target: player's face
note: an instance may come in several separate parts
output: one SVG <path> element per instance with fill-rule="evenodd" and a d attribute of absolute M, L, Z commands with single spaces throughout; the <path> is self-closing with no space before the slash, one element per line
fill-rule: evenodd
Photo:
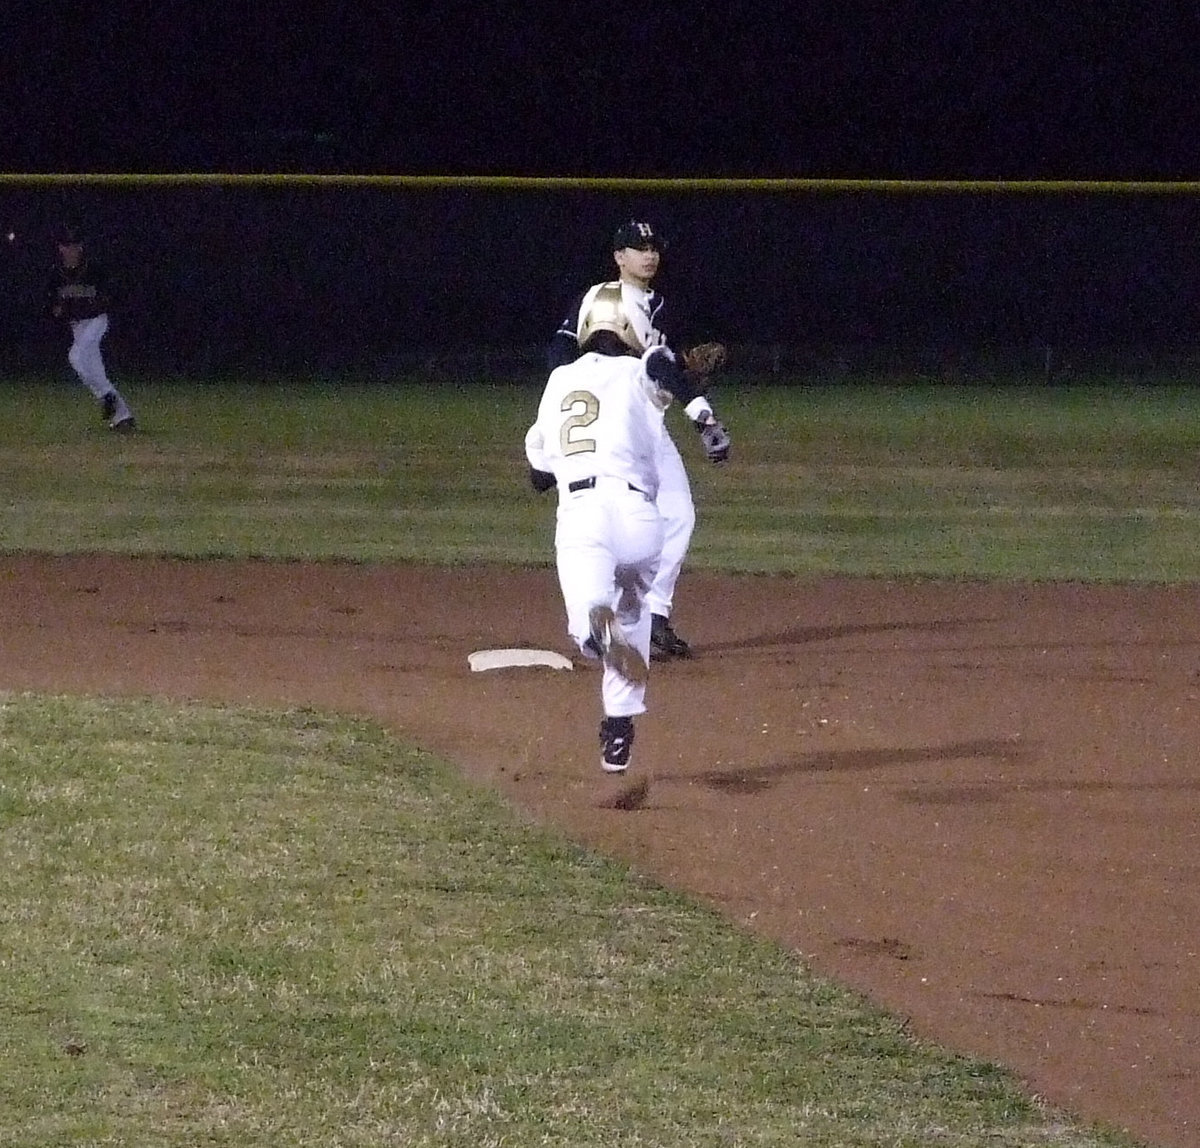
<path fill-rule="evenodd" d="M 60 259 L 63 266 L 68 269 L 77 267 L 82 261 L 82 246 L 77 243 L 60 243 L 58 247 Z"/>
<path fill-rule="evenodd" d="M 661 256 L 659 250 L 654 247 L 637 248 L 625 247 L 614 252 L 614 259 L 622 278 L 647 288 L 658 272 Z"/>

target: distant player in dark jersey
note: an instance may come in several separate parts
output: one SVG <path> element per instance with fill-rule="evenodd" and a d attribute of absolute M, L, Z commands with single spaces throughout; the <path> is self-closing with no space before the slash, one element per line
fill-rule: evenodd
<path fill-rule="evenodd" d="M 102 417 L 112 431 L 125 432 L 136 430 L 136 420 L 125 399 L 108 378 L 100 345 L 109 325 L 108 311 L 111 302 L 109 280 L 103 267 L 85 256 L 82 234 L 75 227 L 65 227 L 57 236 L 58 260 L 49 288 L 49 306 L 52 317 L 69 325 L 72 340 L 67 359 L 81 381 L 97 400 Z"/>
<path fill-rule="evenodd" d="M 685 467 L 676 444 L 664 429 L 658 462 L 659 486 L 655 503 L 664 522 L 665 534 L 658 572 L 645 598 L 652 614 L 651 653 L 656 660 L 691 657 L 690 645 L 676 633 L 670 621 L 676 587 L 695 526 L 695 508 Z M 651 285 L 659 269 L 663 244 L 655 229 L 647 222 L 631 221 L 619 226 L 613 238 L 613 258 L 618 270 L 622 297 L 627 309 L 650 327 L 652 343 L 667 346 L 679 360 L 681 350 L 673 345 L 666 321 L 663 297 Z M 582 292 L 550 341 L 546 362 L 551 370 L 578 358 L 579 346 L 576 331 Z M 716 421 L 709 403 L 700 390 L 688 387 L 686 371 L 681 377 L 681 392 L 673 395 L 698 428 Z"/>

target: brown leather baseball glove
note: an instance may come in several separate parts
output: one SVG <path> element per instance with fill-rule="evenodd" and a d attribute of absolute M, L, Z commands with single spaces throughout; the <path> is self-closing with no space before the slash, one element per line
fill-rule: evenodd
<path fill-rule="evenodd" d="M 727 361 L 727 350 L 724 344 L 717 342 L 706 342 L 697 345 L 683 352 L 684 365 L 686 369 L 700 376 L 708 376 L 721 367 Z"/>

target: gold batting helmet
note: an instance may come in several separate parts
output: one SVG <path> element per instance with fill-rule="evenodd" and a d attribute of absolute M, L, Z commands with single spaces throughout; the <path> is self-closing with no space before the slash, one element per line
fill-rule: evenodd
<path fill-rule="evenodd" d="M 616 335 L 632 354 L 641 355 L 652 342 L 648 322 L 644 323 L 645 330 L 639 330 L 629 309 L 623 303 L 622 284 L 618 281 L 595 284 L 585 293 L 580 309 L 577 326 L 577 335 L 580 349 L 586 351 L 592 336 L 601 331 L 607 331 Z"/>

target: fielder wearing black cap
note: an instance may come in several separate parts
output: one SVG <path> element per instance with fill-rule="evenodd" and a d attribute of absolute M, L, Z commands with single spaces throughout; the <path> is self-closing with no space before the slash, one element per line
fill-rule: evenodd
<path fill-rule="evenodd" d="M 49 314 L 64 325 L 72 339 L 67 361 L 97 401 L 102 419 L 111 430 L 124 433 L 136 429 L 136 421 L 128 403 L 109 378 L 100 345 L 109 327 L 109 312 L 112 300 L 109 277 L 102 266 L 84 255 L 84 235 L 76 224 L 66 221 L 55 229 L 58 258 L 47 289 Z"/>
<path fill-rule="evenodd" d="M 649 223 L 632 220 L 621 225 L 614 233 L 613 244 L 614 251 L 629 248 L 637 250 L 656 250 L 662 252 L 665 248 L 665 242 Z"/>
<path fill-rule="evenodd" d="M 690 657 L 690 645 L 676 633 L 670 621 L 674 600 L 674 592 L 689 546 L 696 514 L 686 470 L 677 446 L 665 428 L 659 439 L 658 488 L 655 503 L 663 522 L 664 536 L 658 571 L 644 598 L 651 613 L 651 655 L 658 660 Z M 648 323 L 649 331 L 640 339 L 645 347 L 663 345 L 673 352 L 676 367 L 682 364 L 681 355 L 672 345 L 670 328 L 664 320 L 665 303 L 661 294 L 653 286 L 665 245 L 662 237 L 650 223 L 632 218 L 614 229 L 612 257 L 618 271 L 618 281 L 593 286 L 619 299 L 628 320 L 636 316 L 640 327 Z M 696 379 L 690 370 L 675 369 L 670 379 L 654 378 L 660 390 L 669 391 L 700 435 L 706 455 L 713 462 L 723 462 L 729 455 L 728 433 L 717 419 L 704 391 L 704 382 Z M 547 347 L 547 366 L 551 371 L 575 361 L 580 355 L 579 322 L 584 294 L 577 297 Z"/>

